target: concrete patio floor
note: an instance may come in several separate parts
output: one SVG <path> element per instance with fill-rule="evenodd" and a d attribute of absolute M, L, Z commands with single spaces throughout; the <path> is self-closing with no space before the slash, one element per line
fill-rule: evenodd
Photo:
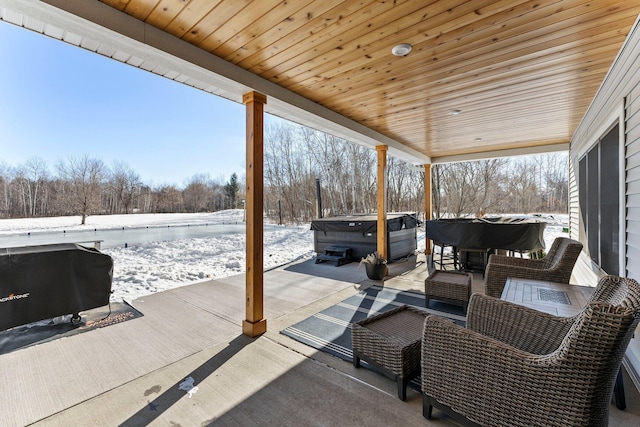
<path fill-rule="evenodd" d="M 241 335 L 241 322 L 244 317 L 244 275 L 189 285 L 135 300 L 131 304 L 143 313 L 143 317 L 0 355 L 0 426 L 36 425 L 41 426 L 185 426 L 310 425 L 325 426 L 456 425 L 435 409 L 432 421 L 422 418 L 422 401 L 419 392 L 409 389 L 406 403 L 397 399 L 395 382 L 367 369 L 355 369 L 351 364 L 284 336 L 279 331 L 373 284 L 356 263 L 335 267 L 310 260 L 282 267 L 265 273 L 265 314 L 269 331 L 255 340 Z M 390 265 L 390 276 L 383 283 L 388 287 L 423 291 L 428 268 L 423 255 Z M 640 399 L 631 381 L 626 377 L 627 410 L 621 411 L 611 405 L 610 426 L 640 425 Z M 474 291 L 482 291 L 480 275 L 474 279 Z M 184 381 L 193 377 L 193 384 Z"/>

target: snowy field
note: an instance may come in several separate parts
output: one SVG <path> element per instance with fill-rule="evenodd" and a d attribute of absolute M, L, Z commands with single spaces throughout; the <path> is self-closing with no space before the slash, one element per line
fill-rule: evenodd
<path fill-rule="evenodd" d="M 141 296 L 201 281 L 243 273 L 245 269 L 245 234 L 233 234 L 217 237 L 185 239 L 141 244 L 101 250 L 114 258 L 114 272 L 112 301 L 133 300 Z M 3 234 L 68 230 L 98 230 L 129 228 L 209 224 L 242 223 L 243 210 L 228 210 L 214 213 L 200 214 L 144 214 L 89 216 L 84 226 L 80 225 L 80 216 L 68 217 L 25 219 L 0 219 L 0 240 Z M 286 226 L 264 234 L 264 266 L 266 270 L 300 259 L 310 258 L 313 254 L 313 233 L 308 225 L 298 227 Z"/>
<path fill-rule="evenodd" d="M 139 297 L 200 281 L 226 277 L 245 272 L 245 235 L 239 234 L 217 237 L 187 239 L 148 243 L 102 250 L 114 258 L 114 272 L 112 301 L 133 300 Z M 80 217 L 68 217 L 27 219 L 0 219 L 0 240 L 2 235 L 26 232 L 97 229 L 101 230 L 143 227 L 209 224 L 241 223 L 243 219 L 243 210 L 229 210 L 214 213 L 200 214 L 144 214 L 89 216 L 84 226 L 80 225 Z M 295 261 L 313 257 L 313 233 L 308 225 L 282 227 L 264 234 L 264 269 L 268 270 Z M 567 223 L 567 215 L 537 217 L 548 222 L 545 231 L 545 241 L 548 249 L 555 237 L 562 235 Z M 424 228 L 418 231 L 418 250 L 423 251 L 425 247 Z"/>

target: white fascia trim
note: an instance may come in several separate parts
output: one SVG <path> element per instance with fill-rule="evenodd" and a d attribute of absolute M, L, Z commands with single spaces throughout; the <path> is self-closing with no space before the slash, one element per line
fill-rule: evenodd
<path fill-rule="evenodd" d="M 506 157 L 552 153 L 554 152 L 569 151 L 570 143 L 562 143 L 560 144 L 554 144 L 532 147 L 512 149 L 489 151 L 459 155 L 436 157 L 431 158 L 433 164 L 438 164 L 462 162 L 483 160 Z"/>

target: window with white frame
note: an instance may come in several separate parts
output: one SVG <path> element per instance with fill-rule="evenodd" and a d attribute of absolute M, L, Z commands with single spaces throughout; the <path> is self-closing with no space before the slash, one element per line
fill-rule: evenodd
<path fill-rule="evenodd" d="M 579 196 L 584 235 L 581 232 L 580 239 L 594 263 L 608 274 L 619 275 L 619 268 L 620 252 L 619 247 L 620 231 L 620 198 L 619 194 L 620 186 L 620 170 L 619 162 L 620 158 L 619 123 L 608 131 L 604 135 L 579 161 Z"/>

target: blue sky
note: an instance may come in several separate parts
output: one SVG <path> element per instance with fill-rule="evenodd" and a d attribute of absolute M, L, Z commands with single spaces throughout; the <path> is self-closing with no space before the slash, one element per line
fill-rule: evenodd
<path fill-rule="evenodd" d="M 233 172 L 242 178 L 245 174 L 245 119 L 244 106 L 181 84 L 31 31 L 0 22 L 0 163 L 16 167 L 34 156 L 43 159 L 53 174 L 57 163 L 72 156 L 90 155 L 101 159 L 110 167 L 114 161 L 124 161 L 139 174 L 144 183 L 149 185 L 174 184 L 182 187 L 194 174 L 207 174 L 213 179 L 227 181 Z"/>

